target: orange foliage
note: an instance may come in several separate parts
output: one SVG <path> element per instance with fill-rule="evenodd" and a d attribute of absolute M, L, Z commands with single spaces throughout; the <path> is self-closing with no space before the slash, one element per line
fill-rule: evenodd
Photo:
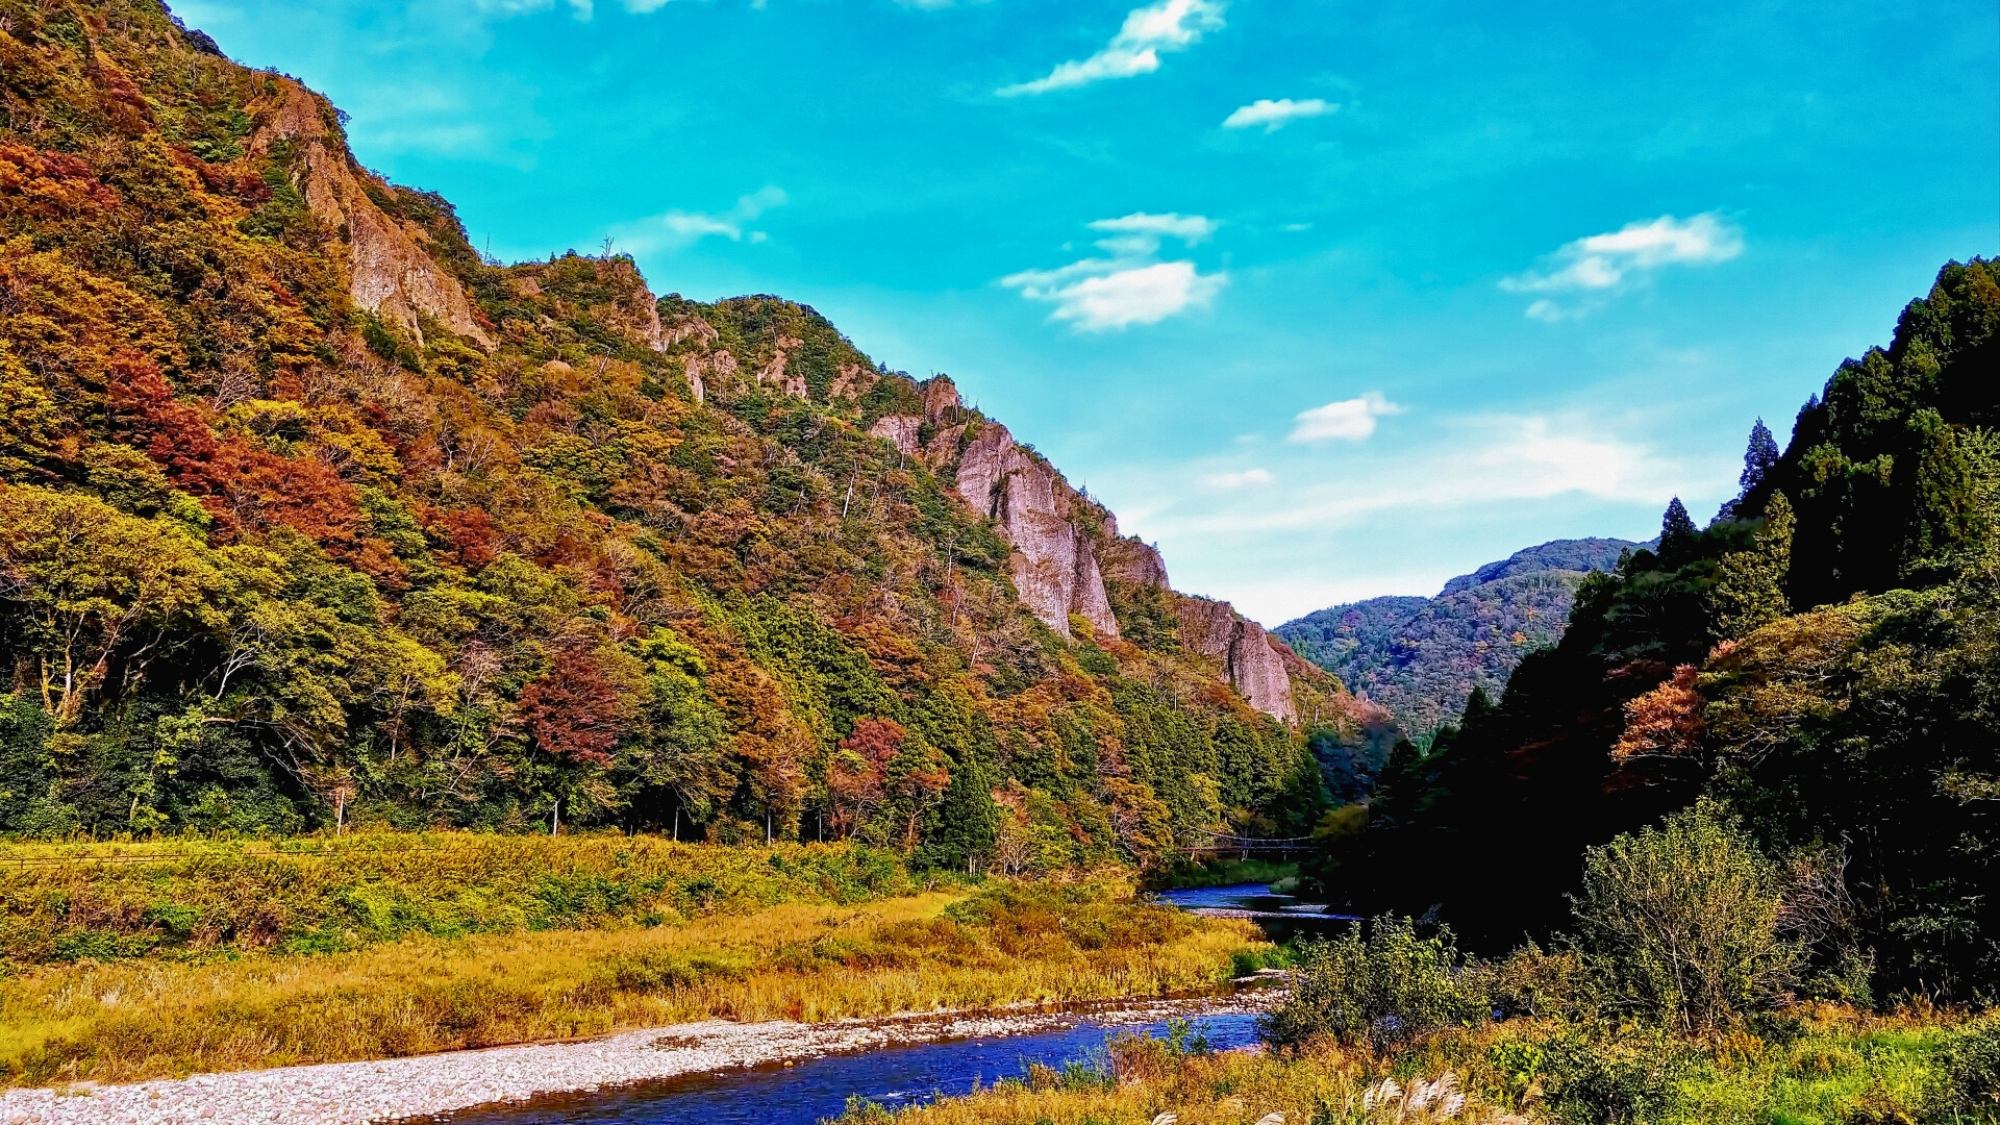
<path fill-rule="evenodd" d="M 1702 710 L 1705 700 L 1697 689 L 1698 669 L 1692 665 L 1681 665 L 1675 669 L 1671 679 L 1625 704 L 1625 728 L 1612 752 L 1614 760 L 1622 762 L 1641 757 L 1666 756 L 1685 757 L 1698 751 L 1704 728 Z"/>

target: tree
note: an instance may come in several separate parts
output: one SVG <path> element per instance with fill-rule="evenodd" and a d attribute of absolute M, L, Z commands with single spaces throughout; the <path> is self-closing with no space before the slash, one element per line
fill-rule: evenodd
<path fill-rule="evenodd" d="M 623 732 L 618 693 L 598 656 L 586 647 L 577 645 L 560 650 L 547 673 L 528 684 L 521 692 L 518 715 L 542 749 L 559 758 L 587 766 L 609 766 L 613 760 L 611 752 Z"/>
<path fill-rule="evenodd" d="M 1739 479 L 1742 494 L 1746 496 L 1762 485 L 1771 470 L 1777 466 L 1781 455 L 1772 433 L 1760 416 L 1756 421 L 1750 434 L 1744 458 L 1744 466 Z"/>
<path fill-rule="evenodd" d="M 86 696 L 103 688 L 118 662 L 127 681 L 140 677 L 177 628 L 224 630 L 228 620 L 218 603 L 226 585 L 207 551 L 177 524 L 132 518 L 91 497 L 33 487 L 0 487 L 0 599 L 15 607 L 0 642 L 31 654 L 46 709 L 64 726 L 76 722 Z"/>
<path fill-rule="evenodd" d="M 1696 528 L 1680 498 L 1675 495 L 1664 513 L 1658 551 L 1659 557 L 1670 565 L 1677 563 L 1689 553 L 1695 540 Z"/>
<path fill-rule="evenodd" d="M 1796 522 L 1792 508 L 1783 492 L 1773 492 L 1765 507 L 1762 526 L 1754 533 L 1750 550 L 1724 554 L 1719 562 L 1716 581 L 1708 596 L 1712 635 L 1716 641 L 1737 639 L 1787 614 L 1790 610 L 1785 590 L 1791 564 L 1791 548 Z"/>
<path fill-rule="evenodd" d="M 1613 759 L 1622 762 L 1641 757 L 1687 757 L 1698 751 L 1702 732 L 1702 697 L 1696 687 L 1698 671 L 1693 665 L 1680 665 L 1666 683 L 1624 704 L 1625 728 L 1612 752 Z"/>
<path fill-rule="evenodd" d="M 1803 951 L 1781 932 L 1783 879 L 1780 871 L 1715 801 L 1705 800 L 1636 835 L 1627 834 L 1586 852 L 1583 890 L 1572 901 L 1581 947 L 1604 1002 L 1613 1010 L 1644 1016 L 1683 1030 L 1721 1026 L 1774 1001 L 1791 985 Z"/>

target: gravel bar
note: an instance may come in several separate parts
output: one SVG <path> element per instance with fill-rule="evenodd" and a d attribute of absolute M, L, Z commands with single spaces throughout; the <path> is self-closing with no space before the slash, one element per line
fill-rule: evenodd
<path fill-rule="evenodd" d="M 368 1062 L 339 1063 L 224 1073 L 116 1086 L 80 1085 L 66 1089 L 16 1089 L 0 1093 L 0 1125 L 359 1125 L 432 1117 L 474 1107 L 640 1082 L 936 1039 L 1024 1034 L 1087 1022 L 1146 1024 L 1178 1015 L 1255 1010 L 1270 999 L 1256 993 L 1221 999 L 1176 1000 L 1043 1012 L 937 1014 L 816 1024 L 703 1022 L 626 1033 L 584 1041 L 504 1047 Z"/>

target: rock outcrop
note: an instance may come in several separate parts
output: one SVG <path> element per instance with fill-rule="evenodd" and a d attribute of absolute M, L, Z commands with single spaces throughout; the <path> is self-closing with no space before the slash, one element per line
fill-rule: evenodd
<path fill-rule="evenodd" d="M 1182 645 L 1197 654 L 1220 661 L 1230 682 L 1256 709 L 1289 723 L 1298 719 L 1286 658 L 1304 664 L 1283 642 L 1265 631 L 1260 625 L 1237 616 L 1230 603 L 1184 596 L 1175 599 L 1175 612 L 1179 620 Z"/>
<path fill-rule="evenodd" d="M 1072 635 L 1069 620 L 1072 615 L 1085 619 L 1100 636 L 1119 635 L 1096 557 L 1094 539 L 1101 531 L 1095 507 L 1070 488 L 1053 467 L 1015 443 L 1005 425 L 983 423 L 958 453 L 957 490 L 970 506 L 993 519 L 1014 548 L 1010 566 L 1017 590 L 1035 615 L 1063 637 Z"/>
<path fill-rule="evenodd" d="M 958 494 L 976 511 L 992 519 L 1012 547 L 1010 572 L 1021 598 L 1038 619 L 1066 638 L 1072 636 L 1071 617 L 1083 618 L 1098 636 L 1117 637 L 1120 630 L 1106 588 L 1107 580 L 1171 591 L 1166 565 L 1156 549 L 1136 538 L 1121 536 L 1114 514 L 1073 488 L 1049 463 L 1017 443 L 1006 426 L 969 415 L 950 379 L 940 376 L 923 385 L 923 415 L 895 414 L 878 417 L 868 432 L 935 469 L 953 468 Z M 1179 622 L 1182 644 L 1190 651 L 1219 662 L 1229 682 L 1258 710 L 1290 723 L 1298 720 L 1292 676 L 1326 678 L 1258 624 L 1240 618 L 1228 603 L 1170 594 Z"/>
<path fill-rule="evenodd" d="M 1124 537 L 1119 534 L 1114 516 L 1107 513 L 1105 542 L 1099 558 L 1100 568 L 1106 581 L 1122 581 L 1162 589 L 1170 589 L 1169 577 L 1163 559 L 1157 549 L 1135 537 Z"/>
<path fill-rule="evenodd" d="M 422 248 L 429 236 L 415 225 L 392 219 L 370 197 L 362 178 L 373 176 L 352 164 L 344 140 L 335 134 L 331 109 L 319 98 L 289 79 L 277 79 L 283 90 L 282 100 L 252 140 L 253 151 L 266 152 L 284 140 L 296 146 L 290 169 L 294 184 L 315 216 L 343 236 L 351 297 L 356 305 L 421 337 L 419 315 L 429 316 L 457 334 L 489 347 L 495 342 L 479 322 L 461 284 Z"/>

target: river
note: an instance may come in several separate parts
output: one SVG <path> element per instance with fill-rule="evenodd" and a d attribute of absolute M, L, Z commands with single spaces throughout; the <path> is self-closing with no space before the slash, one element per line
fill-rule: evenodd
<path fill-rule="evenodd" d="M 830 1055 L 793 1063 L 703 1074 L 586 1093 L 543 1097 L 523 1105 L 486 1107 L 445 1117 L 451 1125 L 813 1125 L 842 1113 L 850 1097 L 864 1097 L 892 1109 L 969 1091 L 976 1086 L 1023 1075 L 1029 1065 L 1102 1061 L 1108 1038 L 1122 1031 L 1165 1036 L 1167 1025 L 1095 1014 L 1060 1027 L 998 1037 L 948 1039 Z M 1346 920 L 1258 884 L 1169 891 L 1159 897 L 1191 912 L 1251 918 L 1277 940 L 1328 932 Z M 1224 1011 L 1195 1017 L 1193 1025 L 1215 1050 L 1232 1049 L 1257 1042 L 1255 1013 Z"/>

